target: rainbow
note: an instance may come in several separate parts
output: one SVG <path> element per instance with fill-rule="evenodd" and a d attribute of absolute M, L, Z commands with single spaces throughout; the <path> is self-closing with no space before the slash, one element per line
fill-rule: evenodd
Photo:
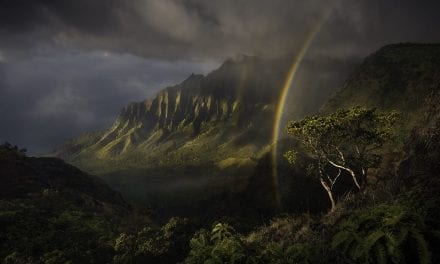
<path fill-rule="evenodd" d="M 309 34 L 305 40 L 293 62 L 290 67 L 281 92 L 275 112 L 273 128 L 272 133 L 272 175 L 273 185 L 275 192 L 276 197 L 275 198 L 278 205 L 280 205 L 280 198 L 278 190 L 277 162 L 277 143 L 279 138 L 281 123 L 286 101 L 287 98 L 291 89 L 292 83 L 297 73 L 302 61 L 316 36 L 331 14 L 331 10 L 329 10 L 317 24 Z"/>

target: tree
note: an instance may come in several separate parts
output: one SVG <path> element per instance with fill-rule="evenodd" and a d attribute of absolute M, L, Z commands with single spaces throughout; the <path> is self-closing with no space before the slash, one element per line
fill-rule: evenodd
<path fill-rule="evenodd" d="M 381 160 L 380 151 L 384 144 L 392 138 L 392 129 L 397 119 L 397 112 L 381 112 L 375 109 L 369 109 L 357 106 L 346 110 L 342 109 L 328 115 L 318 115 L 305 118 L 299 121 L 291 121 L 287 127 L 287 133 L 293 137 L 300 141 L 307 153 L 315 162 L 308 166 L 317 172 L 320 183 L 327 193 L 331 203 L 331 210 L 334 210 L 336 204 L 333 193 L 333 187 L 342 174 L 346 174 L 350 175 L 354 185 L 360 190 L 366 185 L 367 181 L 368 169 L 379 166 Z M 284 154 L 290 163 L 295 163 L 298 153 L 294 150 L 290 150 Z"/>
<path fill-rule="evenodd" d="M 0 155 L 12 155 L 24 157 L 26 154 L 27 149 L 19 149 L 18 146 L 12 144 L 8 142 L 4 142 L 6 143 L 0 145 Z"/>

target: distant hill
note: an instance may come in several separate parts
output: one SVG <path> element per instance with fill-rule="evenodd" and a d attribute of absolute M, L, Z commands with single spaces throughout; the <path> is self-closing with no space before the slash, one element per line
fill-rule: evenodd
<path fill-rule="evenodd" d="M 0 260 L 4 263 L 59 263 L 69 260 L 73 263 L 109 263 L 114 255 L 112 243 L 114 239 L 126 225 L 126 220 L 132 212 L 131 207 L 122 199 L 121 195 L 111 189 L 99 178 L 87 174 L 61 160 L 53 158 L 40 158 L 26 157 L 23 152 L 13 148 L 10 144 L 0 145 Z"/>
<path fill-rule="evenodd" d="M 339 108 L 344 108 L 356 105 L 360 105 L 370 107 L 375 107 L 384 110 L 396 110 L 402 113 L 406 133 L 428 112 L 429 108 L 438 103 L 440 95 L 440 44 L 421 44 L 404 43 L 385 46 L 366 58 L 359 68 L 356 69 L 345 82 L 341 89 L 336 92 L 322 107 L 322 112 L 331 112 Z"/>
<path fill-rule="evenodd" d="M 117 211 L 122 211 L 127 210 L 127 204 L 120 194 L 110 189 L 102 179 L 95 176 L 91 176 L 72 166 L 59 159 L 53 158 L 38 158 L 21 156 L 1 150 L 0 157 L 0 198 L 4 199 L 21 198 L 45 193 L 58 192 L 64 192 L 88 201 L 92 205 L 104 207 L 108 205 Z"/>

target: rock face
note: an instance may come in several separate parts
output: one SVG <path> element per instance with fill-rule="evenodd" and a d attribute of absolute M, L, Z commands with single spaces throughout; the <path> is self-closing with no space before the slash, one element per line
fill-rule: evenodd
<path fill-rule="evenodd" d="M 97 163 L 102 163 L 119 161 L 142 167 L 156 166 L 158 162 L 166 164 L 187 163 L 195 160 L 199 163 L 203 162 L 220 161 L 233 153 L 244 152 L 252 156 L 269 143 L 275 105 L 288 66 L 286 62 L 279 60 L 264 60 L 254 57 L 241 56 L 224 62 L 220 68 L 205 76 L 193 74 L 180 84 L 163 89 L 154 97 L 141 102 L 132 103 L 123 109 L 112 127 L 103 132 L 85 135 L 69 143 L 57 150 L 56 155 L 86 169 L 95 169 Z M 218 148 L 222 144 L 224 150 L 206 155 L 199 155 L 207 152 L 207 148 L 212 149 Z M 225 153 L 232 148 L 234 152 Z M 186 158 L 188 152 L 194 153 Z M 213 155 L 217 156 L 212 160 Z"/>

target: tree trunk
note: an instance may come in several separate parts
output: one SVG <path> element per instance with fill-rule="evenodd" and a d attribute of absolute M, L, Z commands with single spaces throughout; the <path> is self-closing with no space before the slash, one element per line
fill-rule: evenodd
<path fill-rule="evenodd" d="M 327 193 L 331 203 L 331 207 L 330 212 L 333 212 L 335 210 L 336 206 L 335 200 L 334 200 L 331 188 L 328 185 L 323 178 L 320 178 L 320 182 L 323 187 Z"/>

